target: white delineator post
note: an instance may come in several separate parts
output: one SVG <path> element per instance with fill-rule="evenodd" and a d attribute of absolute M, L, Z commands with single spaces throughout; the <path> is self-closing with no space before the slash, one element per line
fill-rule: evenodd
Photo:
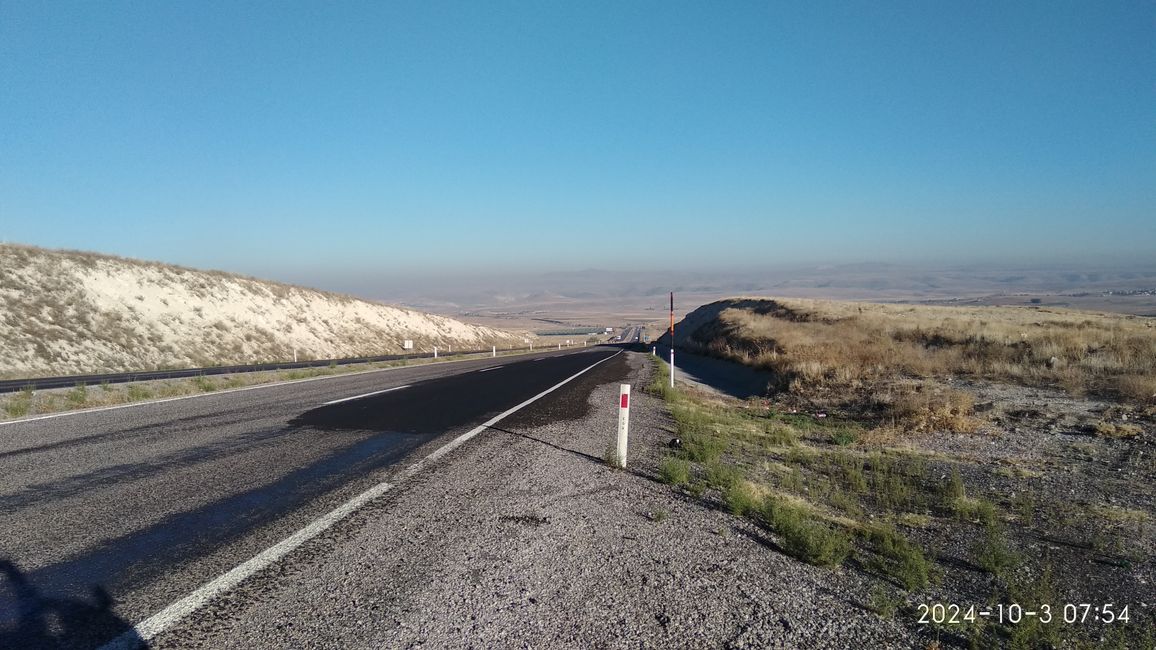
<path fill-rule="evenodd" d="M 438 350 L 437 346 L 433 346 L 433 358 L 436 359 L 438 358 Z"/>
<path fill-rule="evenodd" d="M 492 346 L 492 357 L 496 357 L 496 346 Z"/>
<path fill-rule="evenodd" d="M 673 346 L 671 347 L 670 354 L 670 374 L 670 387 L 674 389 L 675 381 L 675 364 L 674 357 L 675 355 Z"/>
<path fill-rule="evenodd" d="M 625 468 L 627 460 L 628 434 L 629 424 L 630 389 L 630 384 L 620 384 L 620 391 L 617 436 L 617 462 L 619 467 Z"/>

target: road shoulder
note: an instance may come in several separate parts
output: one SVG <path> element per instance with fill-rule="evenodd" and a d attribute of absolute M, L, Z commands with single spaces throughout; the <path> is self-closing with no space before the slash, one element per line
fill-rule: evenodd
<path fill-rule="evenodd" d="M 912 643 L 901 626 L 862 609 L 855 578 L 843 571 L 806 566 L 771 549 L 773 542 L 747 522 L 681 497 L 655 479 L 663 445 L 672 435 L 664 403 L 638 390 L 647 383 L 650 365 L 641 354 L 629 354 L 577 380 L 572 390 L 560 391 L 500 423 L 287 558 L 155 639 L 154 648 L 219 647 L 773 647 L 908 646 Z M 629 470 L 613 470 L 601 461 L 613 434 L 618 381 L 635 385 Z"/>

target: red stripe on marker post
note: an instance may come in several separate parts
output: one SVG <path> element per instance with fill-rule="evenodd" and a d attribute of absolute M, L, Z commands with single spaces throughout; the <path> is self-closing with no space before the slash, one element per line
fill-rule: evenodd
<path fill-rule="evenodd" d="M 629 407 L 629 393 L 623 393 L 620 397 L 620 408 L 625 409 Z"/>

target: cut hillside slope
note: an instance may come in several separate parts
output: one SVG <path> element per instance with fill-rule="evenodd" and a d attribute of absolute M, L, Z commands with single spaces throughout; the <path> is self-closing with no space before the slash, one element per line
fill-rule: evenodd
<path fill-rule="evenodd" d="M 204 271 L 83 252 L 50 250 L 20 245 L 0 244 L 0 377 L 13 377 L 205 366 L 293 359 L 295 349 L 301 360 L 401 353 L 403 339 L 414 340 L 416 349 L 507 347 L 522 343 L 522 334 L 467 324 L 456 320 L 331 293 L 215 271 Z"/>

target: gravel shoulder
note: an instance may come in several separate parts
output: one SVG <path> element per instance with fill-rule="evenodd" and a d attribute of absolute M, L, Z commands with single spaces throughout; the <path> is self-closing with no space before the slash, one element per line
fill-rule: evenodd
<path fill-rule="evenodd" d="M 774 551 L 774 540 L 748 522 L 678 494 L 656 480 L 657 465 L 672 428 L 664 402 L 643 393 L 652 366 L 641 353 L 619 357 L 495 426 L 288 557 L 154 640 L 154 648 L 225 647 L 520 647 L 694 647 L 910 647 L 916 642 L 902 624 L 867 611 L 864 580 L 850 570 L 813 568 Z M 615 471 L 602 461 L 615 428 L 618 382 L 634 385 L 629 469 Z"/>

